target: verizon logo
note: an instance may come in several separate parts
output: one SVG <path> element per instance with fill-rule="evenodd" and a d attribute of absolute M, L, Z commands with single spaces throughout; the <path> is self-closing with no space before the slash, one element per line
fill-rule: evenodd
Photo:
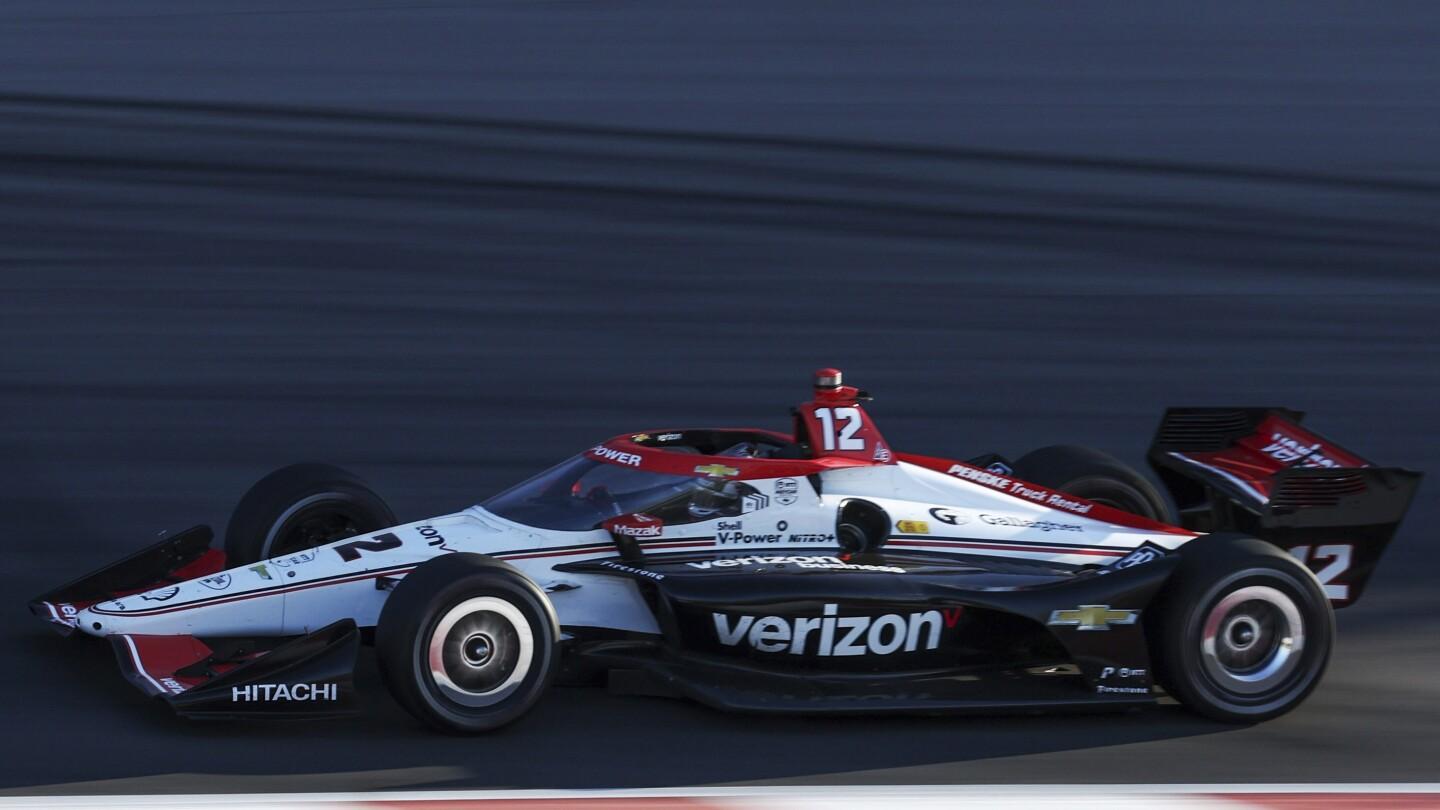
<path fill-rule="evenodd" d="M 961 608 L 876 616 L 848 617 L 838 615 L 838 604 L 825 604 L 821 617 L 799 617 L 791 619 L 773 615 L 760 617 L 745 615 L 733 618 L 723 613 L 712 613 L 717 636 L 722 645 L 733 647 L 746 646 L 762 652 L 798 655 L 810 653 L 821 657 L 877 655 L 938 649 L 942 628 L 953 627 L 961 616 Z"/>
<path fill-rule="evenodd" d="M 1290 463 L 1302 461 L 1298 466 L 1333 468 L 1342 466 L 1337 462 L 1319 452 L 1323 446 L 1318 442 L 1307 445 L 1281 432 L 1272 432 L 1271 443 L 1260 450 L 1281 462 Z"/>

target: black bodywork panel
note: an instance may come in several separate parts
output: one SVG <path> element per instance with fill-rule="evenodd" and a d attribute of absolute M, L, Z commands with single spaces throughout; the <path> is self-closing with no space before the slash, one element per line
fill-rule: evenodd
<path fill-rule="evenodd" d="M 1365 466 L 1305 466 L 1303 457 L 1269 476 L 1267 493 L 1247 491 L 1223 474 L 1177 460 L 1176 454 L 1223 453 L 1256 434 L 1268 419 L 1299 429 L 1320 448 L 1339 448 L 1339 444 L 1301 425 L 1304 413 L 1284 408 L 1244 407 L 1180 407 L 1167 409 L 1149 448 L 1148 460 L 1179 507 L 1182 526 L 1198 532 L 1238 532 L 1260 538 L 1292 553 L 1320 577 L 1336 609 L 1354 604 L 1362 595 L 1370 577 L 1411 504 L 1423 475 L 1399 467 Z"/>
<path fill-rule="evenodd" d="M 768 712 L 847 712 L 1015 711 L 1123 707 L 1152 702 L 1151 666 L 1141 616 L 1177 564 L 1178 554 L 1156 553 L 1127 568 L 1081 568 L 1015 559 L 880 549 L 865 555 L 840 556 L 822 551 L 729 552 L 656 555 L 639 560 L 592 560 L 560 566 L 560 570 L 627 577 L 642 590 L 660 622 L 661 636 L 617 638 L 574 628 L 573 653 L 624 672 L 629 690 L 681 695 L 721 708 Z M 637 687 L 636 674 L 644 674 L 650 689 Z"/>

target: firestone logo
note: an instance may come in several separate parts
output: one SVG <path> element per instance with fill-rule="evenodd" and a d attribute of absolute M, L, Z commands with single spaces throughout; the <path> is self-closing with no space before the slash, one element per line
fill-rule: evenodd
<path fill-rule="evenodd" d="M 844 617 L 839 615 L 838 604 L 824 604 L 822 616 L 787 618 L 772 615 L 760 617 L 744 615 L 735 618 L 716 612 L 712 616 L 719 643 L 731 647 L 747 646 L 760 652 L 796 655 L 813 654 L 822 657 L 880 655 L 938 649 L 942 628 L 953 627 L 960 617 L 962 608 L 875 616 Z"/>

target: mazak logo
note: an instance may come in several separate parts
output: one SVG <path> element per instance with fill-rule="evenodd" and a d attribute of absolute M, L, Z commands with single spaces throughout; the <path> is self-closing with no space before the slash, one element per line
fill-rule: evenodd
<path fill-rule="evenodd" d="M 810 654 L 823 657 L 880 655 L 938 649 L 942 629 L 955 626 L 962 614 L 962 608 L 870 616 L 840 617 L 838 604 L 824 604 L 822 616 L 787 618 L 772 615 L 759 617 L 750 615 L 734 617 L 720 613 L 711 613 L 719 643 L 729 647 L 747 646 L 761 652 L 797 655 Z"/>
<path fill-rule="evenodd" d="M 653 516 L 637 513 L 607 520 L 601 525 L 608 531 L 615 535 L 638 538 L 652 538 L 661 536 L 664 524 L 660 519 Z"/>

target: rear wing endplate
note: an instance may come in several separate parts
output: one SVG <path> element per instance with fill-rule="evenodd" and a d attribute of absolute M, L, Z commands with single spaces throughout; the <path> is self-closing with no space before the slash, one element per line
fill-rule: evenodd
<path fill-rule="evenodd" d="M 1238 531 L 1262 538 L 1290 551 L 1317 574 L 1336 607 L 1354 603 L 1412 502 L 1422 474 L 1396 467 L 1381 467 L 1300 425 L 1304 413 L 1282 408 L 1168 408 L 1149 450 L 1148 459 L 1175 500 L 1185 527 L 1199 532 Z"/>

